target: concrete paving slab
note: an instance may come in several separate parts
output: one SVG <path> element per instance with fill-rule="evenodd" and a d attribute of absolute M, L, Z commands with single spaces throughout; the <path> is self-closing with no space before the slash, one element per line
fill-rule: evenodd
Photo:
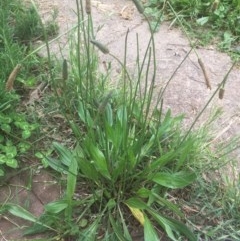
<path fill-rule="evenodd" d="M 60 187 L 53 177 L 45 170 L 41 170 L 41 173 L 35 174 L 31 177 L 29 171 L 24 172 L 10 179 L 8 183 L 4 185 L 0 186 L 0 203 L 4 205 L 5 201 L 6 202 L 18 205 L 24 208 L 32 214 L 38 218 L 44 211 L 44 204 L 54 201 L 60 197 Z M 19 217 L 19 218 L 9 214 L 10 213 L 5 213 L 0 216 L 0 241 L 11 240 L 31 240 L 34 238 L 42 237 L 41 235 L 37 235 L 33 237 L 23 237 L 24 229 L 32 224 Z"/>

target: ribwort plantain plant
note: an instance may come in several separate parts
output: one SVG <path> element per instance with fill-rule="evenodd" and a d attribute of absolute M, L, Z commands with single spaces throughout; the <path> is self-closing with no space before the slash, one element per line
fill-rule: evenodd
<path fill-rule="evenodd" d="M 57 230 L 63 237 L 70 235 L 79 240 L 94 240 L 101 237 L 102 240 L 133 240 L 130 229 L 135 218 L 139 223 L 139 229 L 144 230 L 145 240 L 159 240 L 159 230 L 154 228 L 160 226 L 172 240 L 176 240 L 179 234 L 184 235 L 190 240 L 196 240 L 192 232 L 181 222 L 177 219 L 173 219 L 164 215 L 164 209 L 168 209 L 183 219 L 184 216 L 176 205 L 170 202 L 166 196 L 166 189 L 182 188 L 194 181 L 197 175 L 185 165 L 194 154 L 194 141 L 188 137 L 180 147 L 181 135 L 179 128 L 182 117 L 172 118 L 170 109 L 164 117 L 156 108 L 151 107 L 155 77 L 156 67 L 154 39 L 152 34 L 142 62 L 138 61 L 138 75 L 136 80 L 131 78 L 127 68 L 127 52 L 128 34 L 126 34 L 124 54 L 124 60 L 122 61 L 113 56 L 108 48 L 94 39 L 91 15 L 89 10 L 85 16 L 82 1 L 76 1 L 79 23 L 76 44 L 72 46 L 71 50 L 77 49 L 77 53 L 71 52 L 68 72 L 65 59 L 63 65 L 63 77 L 69 72 L 68 76 L 62 79 L 63 85 L 58 86 L 59 82 L 52 83 L 55 89 L 64 87 L 58 97 L 63 112 L 76 138 L 75 147 L 71 151 L 59 143 L 53 143 L 60 159 L 48 158 L 49 166 L 58 171 L 67 173 L 67 185 L 65 195 L 61 200 L 48 204 L 45 208 L 46 212 L 43 216 L 58 214 L 58 220 L 64 216 L 65 221 L 75 228 L 73 233 L 59 230 L 55 225 L 56 219 L 49 219 L 48 225 Z M 97 71 L 97 58 L 94 46 L 104 53 L 109 55 L 119 62 L 122 68 L 122 82 L 119 90 L 109 88 L 107 80 L 99 75 Z M 84 181 L 84 193 L 78 200 L 74 199 Z M 87 222 L 82 229 L 75 229 L 78 222 Z M 28 234 L 36 231 L 38 224 L 28 230 Z M 149 71 L 151 65 L 155 66 L 153 72 Z M 145 80 L 142 84 L 143 76 Z"/>

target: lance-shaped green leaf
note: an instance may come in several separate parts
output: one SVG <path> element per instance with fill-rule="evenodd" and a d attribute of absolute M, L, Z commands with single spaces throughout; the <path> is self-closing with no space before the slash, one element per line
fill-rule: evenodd
<path fill-rule="evenodd" d="M 105 157 L 102 151 L 96 146 L 91 142 L 89 141 L 85 144 L 87 144 L 88 150 L 90 155 L 92 159 L 92 163 L 95 168 L 100 174 L 108 179 L 111 179 L 110 174 L 108 170 L 107 162 Z"/>
<path fill-rule="evenodd" d="M 196 179 L 196 175 L 194 173 L 183 171 L 179 172 L 173 173 L 162 172 L 156 173 L 156 174 L 152 176 L 151 180 L 160 185 L 166 187 L 174 189 L 177 188 L 182 188 L 190 184 Z"/>
<path fill-rule="evenodd" d="M 4 205 L 4 209 L 9 212 L 13 215 L 21 218 L 31 222 L 38 222 L 37 218 L 32 214 L 25 209 L 18 205 L 12 204 L 6 204 L 8 205 Z"/>
<path fill-rule="evenodd" d="M 148 219 L 146 215 L 144 215 L 144 240 L 159 241 L 159 238 L 152 224 L 149 219 Z"/>
<path fill-rule="evenodd" d="M 53 145 L 55 149 L 58 153 L 60 156 L 61 161 L 64 165 L 68 166 L 70 165 L 73 158 L 72 154 L 71 153 L 67 148 L 60 144 L 56 142 L 53 142 Z"/>
<path fill-rule="evenodd" d="M 71 200 L 75 191 L 77 178 L 78 170 L 78 164 L 75 158 L 73 158 L 69 167 L 69 170 L 67 178 L 67 198 Z"/>
<path fill-rule="evenodd" d="M 148 210 L 151 215 L 159 224 L 164 229 L 168 236 L 172 240 L 176 241 L 179 240 L 175 237 L 174 232 L 177 233 L 177 232 L 182 234 L 186 236 L 187 237 L 189 241 L 197 241 L 197 239 L 195 236 L 188 227 L 179 221 L 169 218 L 159 215 L 158 213 L 150 209 Z"/>
<path fill-rule="evenodd" d="M 55 214 L 59 213 L 65 209 L 66 209 L 68 205 L 65 200 L 60 200 L 56 201 L 49 203 L 44 207 L 45 211 L 51 213 Z"/>

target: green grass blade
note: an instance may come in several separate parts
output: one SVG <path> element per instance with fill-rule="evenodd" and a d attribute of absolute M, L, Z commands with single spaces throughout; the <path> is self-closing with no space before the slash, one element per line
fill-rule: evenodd
<path fill-rule="evenodd" d="M 124 237 L 127 238 L 128 241 L 132 241 L 132 238 L 130 234 L 128 228 L 128 224 L 127 226 L 126 221 L 125 219 L 122 211 L 118 205 L 118 210 L 120 217 L 120 222 L 122 225 L 123 229 Z"/>
<path fill-rule="evenodd" d="M 78 240 L 81 241 L 96 241 L 97 231 L 97 230 L 99 226 L 99 221 L 98 219 L 96 220 L 82 232 Z"/>
<path fill-rule="evenodd" d="M 114 232 L 118 239 L 118 240 L 123 241 L 128 241 L 130 240 L 124 237 L 124 236 L 121 228 L 119 228 L 119 224 L 115 223 L 118 221 L 115 221 L 112 215 L 111 216 L 111 212 L 109 215 L 109 219 Z"/>

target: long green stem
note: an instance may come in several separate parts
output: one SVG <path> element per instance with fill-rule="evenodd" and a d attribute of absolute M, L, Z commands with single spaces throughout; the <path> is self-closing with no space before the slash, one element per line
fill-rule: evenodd
<path fill-rule="evenodd" d="M 51 63 L 51 59 L 50 48 L 49 44 L 48 37 L 45 27 L 42 21 L 40 16 L 39 15 L 40 22 L 44 35 L 45 42 L 46 44 L 47 54 L 48 60 L 49 72 L 51 81 L 53 82 L 54 80 L 52 69 Z M 38 12 L 37 8 L 33 0 L 31 0 L 32 6 L 33 4 L 34 9 L 36 12 L 37 14 Z"/>

